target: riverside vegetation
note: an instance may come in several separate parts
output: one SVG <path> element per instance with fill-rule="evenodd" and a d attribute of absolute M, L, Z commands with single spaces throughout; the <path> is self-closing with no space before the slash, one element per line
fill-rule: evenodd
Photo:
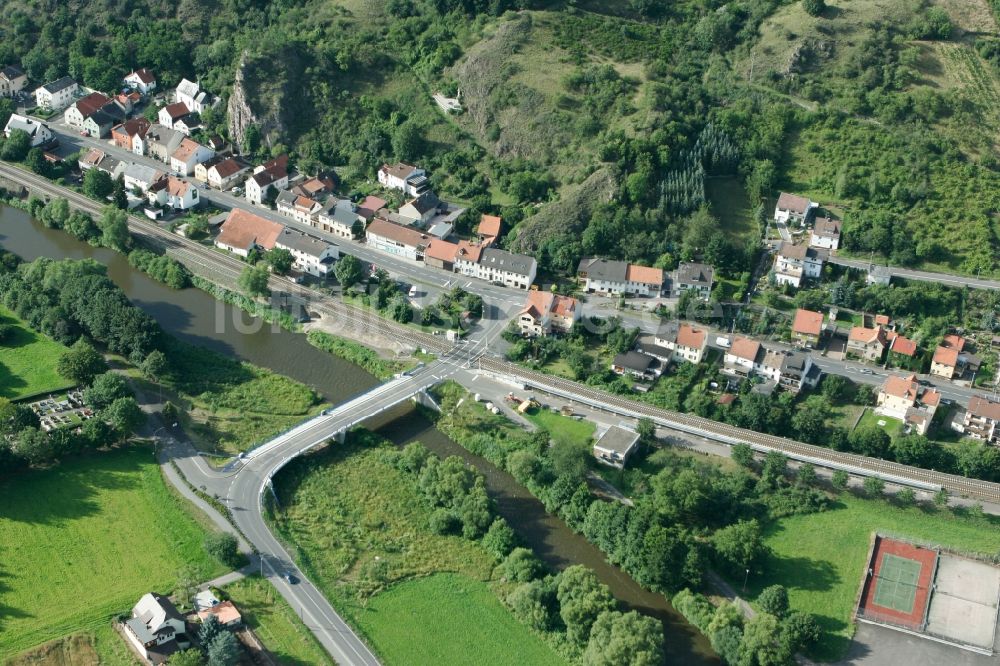
<path fill-rule="evenodd" d="M 815 469 L 805 464 L 792 476 L 784 456 L 773 452 L 757 463 L 747 445 L 734 447 L 733 458 L 740 464 L 724 466 L 655 446 L 652 423 L 640 422 L 642 450 L 627 476 L 633 506 L 596 498 L 584 479 L 592 460 L 588 442 L 552 437 L 544 430 L 530 433 L 472 400 L 462 388 L 449 382 L 436 390 L 443 413 L 436 420 L 438 427 L 459 444 L 510 472 L 553 512 L 595 544 L 645 588 L 674 597 L 676 608 L 709 636 L 715 649 L 727 663 L 789 663 L 798 650 L 823 661 L 841 658 L 847 647 L 853 599 L 862 570 L 870 533 L 876 530 L 910 535 L 973 553 L 994 553 L 1000 544 L 995 521 L 977 509 L 951 511 L 915 504 L 913 493 L 902 493 L 891 500 L 882 498 L 883 489 L 870 484 L 859 498 L 843 492 L 847 475 L 836 475 L 833 494 L 817 483 Z M 724 604 L 716 609 L 696 593 L 680 591 L 705 588 L 705 569 L 712 567 L 739 586 L 748 570 L 750 596 L 762 614 L 745 622 L 737 611 Z M 835 555 L 828 548 L 830 533 L 839 534 L 844 548 Z M 788 603 L 769 606 L 773 596 L 787 596 Z"/>
<path fill-rule="evenodd" d="M 513 660 L 525 663 L 650 664 L 661 661 L 662 630 L 653 619 L 619 611 L 609 591 L 584 567 L 574 566 L 553 577 L 529 550 L 518 547 L 513 530 L 494 513 L 481 476 L 456 456 L 442 460 L 417 442 L 399 450 L 370 432 L 354 429 L 345 445 L 333 444 L 325 451 L 292 461 L 275 480 L 278 501 L 271 518 L 302 567 L 388 663 L 468 661 L 498 663 Z"/>

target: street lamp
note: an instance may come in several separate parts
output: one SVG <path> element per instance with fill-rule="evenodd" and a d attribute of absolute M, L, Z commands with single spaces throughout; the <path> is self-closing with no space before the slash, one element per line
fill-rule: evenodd
<path fill-rule="evenodd" d="M 744 581 L 743 587 L 743 591 L 744 595 L 746 593 L 746 589 L 749 573 L 749 568 L 746 568 L 745 580 Z"/>

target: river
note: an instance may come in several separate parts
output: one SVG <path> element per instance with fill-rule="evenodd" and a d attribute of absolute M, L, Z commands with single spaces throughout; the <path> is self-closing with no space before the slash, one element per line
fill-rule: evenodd
<path fill-rule="evenodd" d="M 311 346 L 303 335 L 255 323 L 242 312 L 197 289 L 173 290 L 132 268 L 123 256 L 109 249 L 91 247 L 61 231 L 49 230 L 20 210 L 0 205 L 0 245 L 28 261 L 41 257 L 82 259 L 91 257 L 108 267 L 108 274 L 136 304 L 153 316 L 166 331 L 184 340 L 274 370 L 309 385 L 330 402 L 338 403 L 377 384 L 377 380 L 359 367 L 336 358 Z M 667 664 L 719 664 L 706 639 L 669 606 L 664 597 L 645 590 L 620 569 L 607 563 L 600 551 L 581 536 L 573 532 L 561 520 L 546 513 L 541 503 L 505 472 L 456 444 L 413 409 L 403 405 L 371 424 L 379 433 L 397 443 L 419 440 L 440 456 L 458 455 L 484 473 L 490 495 L 496 500 L 498 511 L 544 562 L 556 569 L 579 563 L 590 567 L 624 605 L 660 619 L 664 625 Z"/>

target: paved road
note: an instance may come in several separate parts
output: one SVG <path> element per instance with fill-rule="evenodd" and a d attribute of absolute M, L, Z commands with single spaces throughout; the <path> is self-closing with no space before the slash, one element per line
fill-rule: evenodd
<path fill-rule="evenodd" d="M 968 286 L 981 289 L 1000 290 L 1000 281 L 963 276 L 959 275 L 915 270 L 890 266 L 889 270 L 892 276 L 913 280 L 939 283 L 957 287 Z M 864 270 L 868 270 L 870 263 L 869 261 L 833 255 L 827 260 L 834 264 Z"/>

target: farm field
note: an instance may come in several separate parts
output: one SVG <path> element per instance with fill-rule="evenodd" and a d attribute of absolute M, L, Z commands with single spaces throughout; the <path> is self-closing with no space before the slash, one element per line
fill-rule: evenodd
<path fill-rule="evenodd" d="M 528 664 L 560 663 L 558 655 L 507 612 L 487 584 L 496 560 L 477 543 L 458 536 L 440 535 L 430 529 L 431 510 L 419 492 L 416 480 L 393 465 L 394 450 L 383 440 L 366 431 L 354 431 L 347 443 L 290 463 L 274 480 L 282 511 L 275 519 L 276 527 L 304 571 L 357 629 L 387 664 L 422 663 L 512 663 L 512 648 L 523 654 L 513 661 Z M 425 650 L 418 657 L 413 650 Z"/>
<path fill-rule="evenodd" d="M 201 579 L 223 572 L 223 567 L 209 558 L 202 548 L 204 532 L 183 503 L 169 491 L 148 449 L 138 446 L 66 461 L 52 470 L 33 471 L 0 481 L 0 577 L 0 660 L 30 648 L 79 631 L 110 630 L 109 618 L 128 609 L 147 591 L 170 592 L 182 569 Z"/>
<path fill-rule="evenodd" d="M 73 382 L 60 376 L 56 370 L 58 358 L 66 347 L 29 329 L 7 309 L 0 307 L 0 324 L 13 326 L 7 338 L 0 343 L 0 397 L 14 400 L 74 386 Z"/>
<path fill-rule="evenodd" d="M 836 660 L 845 653 L 853 631 L 850 620 L 866 560 L 871 535 L 875 531 L 967 552 L 994 554 L 1000 547 L 1000 520 L 978 522 L 956 517 L 952 514 L 917 508 L 900 508 L 883 501 L 871 501 L 843 494 L 830 510 L 823 513 L 783 518 L 766 530 L 766 542 L 773 552 L 763 567 L 764 576 L 750 576 L 748 588 L 753 596 L 769 585 L 782 584 L 788 588 L 792 608 L 815 614 L 825 633 L 811 656 L 824 661 Z"/>
<path fill-rule="evenodd" d="M 379 656 L 388 664 L 566 664 L 564 660 L 512 616 L 485 583 L 460 575 L 443 573 L 398 584 L 372 598 L 368 606 L 357 614 L 356 621 L 379 649 Z"/>
<path fill-rule="evenodd" d="M 250 577 L 238 581 L 223 588 L 225 593 L 239 609 L 245 624 L 252 629 L 265 646 L 280 662 L 289 664 L 332 665 L 332 660 L 302 623 L 293 610 L 269 582 L 258 577 Z"/>

